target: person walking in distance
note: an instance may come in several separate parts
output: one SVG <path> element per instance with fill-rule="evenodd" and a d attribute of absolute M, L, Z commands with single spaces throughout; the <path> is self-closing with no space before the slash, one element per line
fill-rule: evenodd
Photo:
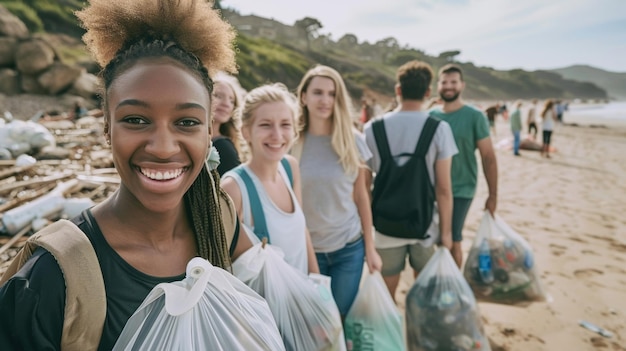
<path fill-rule="evenodd" d="M 536 140 L 537 135 L 538 131 L 537 124 L 537 114 L 538 116 L 537 106 L 538 100 L 534 99 L 528 111 L 527 116 L 528 133 L 530 136 L 532 132 L 532 140 Z"/>
<path fill-rule="evenodd" d="M 515 156 L 520 156 L 519 150 L 520 148 L 520 136 L 522 128 L 521 115 L 521 110 L 522 102 L 518 100 L 515 104 L 515 109 L 511 115 L 510 122 L 511 131 L 513 135 L 513 152 Z"/>
<path fill-rule="evenodd" d="M 458 66 L 451 63 L 442 67 L 439 71 L 437 87 L 439 95 L 444 102 L 442 107 L 431 110 L 431 114 L 449 123 L 459 151 L 453 158 L 451 170 L 453 193 L 453 208 L 452 227 L 453 241 L 452 254 L 458 266 L 462 265 L 463 257 L 461 247 L 462 231 L 468 211 L 476 191 L 478 168 L 474 150 L 478 149 L 481 157 L 483 171 L 488 187 L 489 194 L 484 206 L 493 216 L 497 205 L 497 164 L 487 121 L 484 114 L 479 110 L 463 102 L 461 95 L 465 87 L 462 69 Z"/>
<path fill-rule="evenodd" d="M 364 131 L 367 143 L 374 156 L 367 162 L 375 175 L 372 208 L 376 232 L 375 245 L 383 261 L 382 275 L 392 297 L 394 297 L 401 273 L 404 269 L 407 255 L 416 277 L 435 251 L 434 246 L 439 240 L 447 249 L 452 249 L 452 189 L 450 172 L 453 155 L 458 152 L 452 132 L 448 123 L 430 117 L 424 108 L 429 95 L 433 72 L 428 64 L 418 61 L 410 61 L 397 69 L 395 92 L 400 103 L 397 111 L 385 114 L 382 118 L 366 124 Z M 393 228 L 407 221 L 411 229 L 408 234 Z M 393 209 L 393 203 L 411 210 L 406 212 L 406 217 L 401 219 L 396 215 L 403 212 L 403 208 Z M 388 224 L 385 217 L 388 210 L 393 213 Z M 423 216 L 423 221 L 415 221 Z"/>

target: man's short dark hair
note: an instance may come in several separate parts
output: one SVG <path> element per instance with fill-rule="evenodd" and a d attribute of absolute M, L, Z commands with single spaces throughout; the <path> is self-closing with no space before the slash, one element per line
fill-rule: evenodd
<path fill-rule="evenodd" d="M 433 70 L 427 63 L 415 60 L 406 63 L 398 68 L 396 76 L 397 80 L 400 85 L 401 95 L 402 99 L 407 100 L 423 100 L 427 90 L 429 89 L 433 76 Z"/>
<path fill-rule="evenodd" d="M 460 80 L 463 81 L 463 74 L 462 70 L 459 65 L 453 64 L 447 64 L 440 68 L 438 75 L 440 76 L 444 74 L 457 73 L 459 73 L 460 77 Z"/>

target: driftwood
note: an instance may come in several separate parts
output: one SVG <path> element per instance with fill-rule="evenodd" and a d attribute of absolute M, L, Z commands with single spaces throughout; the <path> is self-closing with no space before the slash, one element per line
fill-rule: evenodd
<path fill-rule="evenodd" d="M 28 170 L 34 167 L 34 165 L 30 165 L 26 166 L 21 166 L 9 168 L 10 169 L 0 171 L 0 179 L 3 179 L 9 176 L 11 176 Z"/>
<path fill-rule="evenodd" d="M 71 173 L 61 173 L 63 174 L 58 174 L 44 177 L 40 178 L 31 179 L 24 181 L 16 182 L 12 184 L 8 184 L 0 187 L 0 194 L 6 193 L 14 189 L 19 188 L 50 183 L 69 178 L 74 175 Z"/>
<path fill-rule="evenodd" d="M 68 157 L 64 159 L 38 159 L 34 165 L 30 166 L 18 167 L 15 160 L 0 160 L 0 224 L 9 224 L 8 216 L 2 223 L 4 213 L 38 201 L 37 200 L 53 191 L 61 182 L 74 181 L 69 183 L 77 185 L 68 188 L 63 194 L 65 198 L 88 198 L 97 203 L 105 199 L 119 187 L 120 179 L 114 167 L 109 148 L 103 142 L 102 130 L 101 126 L 86 124 L 78 126 L 67 123 L 65 128 L 50 128 L 56 142 L 57 147 L 65 149 L 68 153 Z M 0 277 L 4 274 L 13 258 L 33 231 L 31 223 L 27 227 L 17 230 L 17 234 L 13 236 L 7 236 L 0 232 Z M 54 221 L 60 217 L 63 213 L 51 213 L 51 217 L 46 219 Z"/>
<path fill-rule="evenodd" d="M 18 206 L 24 203 L 37 198 L 44 195 L 54 189 L 55 183 L 51 185 L 47 185 L 38 190 L 30 192 L 26 195 L 21 197 L 17 197 L 1 205 L 0 206 L 0 214 L 10 209 Z"/>
<path fill-rule="evenodd" d="M 16 242 L 20 241 L 22 237 L 29 233 L 31 229 L 32 229 L 30 225 L 29 225 L 23 229 L 15 235 L 6 243 L 1 247 L 0 248 L 0 255 L 2 254 L 13 246 Z"/>

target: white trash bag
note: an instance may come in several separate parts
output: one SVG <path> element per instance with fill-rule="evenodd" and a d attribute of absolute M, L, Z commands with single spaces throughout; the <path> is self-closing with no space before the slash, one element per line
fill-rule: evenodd
<path fill-rule="evenodd" d="M 465 264 L 464 275 L 478 300 L 509 304 L 532 301 L 546 301 L 546 296 L 534 260 L 533 251 L 527 241 L 517 233 L 498 216 L 492 217 L 489 212 L 485 212 Z"/>
<path fill-rule="evenodd" d="M 179 282 L 157 284 L 128 321 L 112 350 L 206 350 L 218 351 L 245 350 L 273 351 L 285 349 L 270 310 L 265 300 L 225 270 L 213 266 L 206 260 L 196 257 L 187 264 L 186 278 Z"/>
<path fill-rule="evenodd" d="M 491 351 L 490 345 L 484 331 L 477 303 L 471 289 L 455 263 L 448 249 L 441 247 L 434 254 L 420 273 L 407 295 L 406 300 L 406 316 L 407 346 L 409 351 L 442 351 L 446 350 L 481 351 Z"/>
<path fill-rule="evenodd" d="M 405 346 L 403 332 L 402 318 L 385 284 L 380 272 L 376 271 L 372 274 L 367 273 L 356 297 L 345 319 L 344 323 L 347 345 L 347 350 L 359 351 L 372 350 L 386 350 L 405 351 Z"/>
<path fill-rule="evenodd" d="M 258 293 L 265 298 L 274 316 L 287 351 L 315 351 L 319 350 L 330 351 L 346 350 L 341 319 L 331 291 L 322 284 L 316 284 L 301 272 L 297 270 L 284 261 L 284 254 L 280 249 L 268 244 L 258 243 L 244 253 L 234 262 L 232 267 L 234 275 L 245 283 Z"/>

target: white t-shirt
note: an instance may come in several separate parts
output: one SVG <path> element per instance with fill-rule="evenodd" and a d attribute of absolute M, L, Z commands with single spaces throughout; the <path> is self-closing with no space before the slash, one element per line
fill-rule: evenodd
<path fill-rule="evenodd" d="M 284 258 L 287 263 L 306 274 L 308 273 L 308 263 L 306 243 L 306 224 L 304 214 L 292 189 L 289 178 L 281 163 L 279 163 L 279 172 L 289 191 L 294 208 L 294 212 L 288 213 L 282 210 L 275 204 L 267 193 L 262 183 L 254 173 L 247 165 L 243 165 L 245 170 L 253 181 L 258 194 L 265 217 L 267 228 L 269 234 L 271 245 L 280 248 L 285 254 Z M 242 196 L 242 204 L 243 224 L 251 229 L 245 230 L 253 243 L 259 242 L 259 240 L 251 230 L 253 226 L 251 207 L 247 189 L 244 182 L 238 174 L 232 171 L 225 173 L 223 178 L 231 177 L 237 182 Z"/>
<path fill-rule="evenodd" d="M 423 111 L 399 111 L 387 113 L 383 117 L 391 155 L 397 155 L 405 153 L 412 154 L 415 150 L 419 137 L 428 117 L 428 113 Z M 457 148 L 452 132 L 448 123 L 441 121 L 438 126 L 430 146 L 426 154 L 426 162 L 431 184 L 435 184 L 435 161 L 450 158 L 459 152 Z M 376 232 L 375 246 L 380 249 L 397 247 L 419 243 L 427 247 L 432 245 L 439 239 L 439 216 L 436 202 L 432 222 L 427 232 L 431 236 L 425 240 L 397 238 L 389 236 Z M 380 156 L 373 133 L 372 122 L 366 124 L 364 132 L 367 144 L 374 156 L 367 162 L 374 173 L 378 172 L 381 164 Z M 396 161 L 400 166 L 408 161 L 408 156 L 397 157 Z"/>
<path fill-rule="evenodd" d="M 549 109 L 551 110 L 548 110 L 543 118 L 542 123 L 542 130 L 547 131 L 553 131 L 554 127 L 554 114 L 555 116 L 553 109 Z"/>

